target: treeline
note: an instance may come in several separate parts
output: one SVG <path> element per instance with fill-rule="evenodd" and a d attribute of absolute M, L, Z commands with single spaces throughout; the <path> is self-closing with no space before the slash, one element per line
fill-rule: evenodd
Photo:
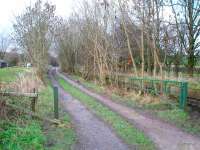
<path fill-rule="evenodd" d="M 112 75 L 119 70 L 124 61 L 127 68 L 131 68 L 135 76 L 143 76 L 147 74 L 155 76 L 160 75 L 163 79 L 165 75 L 163 68 L 168 68 L 173 65 L 178 69 L 180 65 L 184 65 L 187 69 L 187 73 L 192 76 L 199 57 L 199 51 L 200 42 L 199 37 L 200 29 L 199 25 L 200 21 L 199 14 L 200 5 L 198 0 L 179 0 L 175 1 L 159 0 L 145 0 L 123 1 L 124 0 L 113 1 L 104 0 L 102 1 L 84 2 L 73 16 L 66 20 L 61 21 L 56 37 L 59 50 L 59 59 L 61 62 L 61 66 L 64 71 L 73 72 L 81 72 L 85 78 L 93 78 L 96 74 L 103 81 L 106 75 Z M 167 9 L 171 16 L 166 16 Z M 123 56 L 126 51 L 128 56 Z"/>
<path fill-rule="evenodd" d="M 193 76 L 194 69 L 197 64 L 199 56 L 200 38 L 199 39 L 200 29 L 200 4 L 199 0 L 100 0 L 84 2 L 78 5 L 73 14 L 68 19 L 55 16 L 55 11 L 56 7 L 50 4 L 45 3 L 43 8 L 42 2 L 39 0 L 34 7 L 28 7 L 25 13 L 18 17 L 14 26 L 15 32 L 15 38 L 25 51 L 40 71 L 38 72 L 43 72 L 48 63 L 47 59 L 48 52 L 52 45 L 55 47 L 62 70 L 67 72 L 80 73 L 84 78 L 91 79 L 97 77 L 103 84 L 107 76 L 115 76 L 117 72 L 123 72 L 127 71 L 132 72 L 134 76 L 145 76 L 150 75 L 154 77 L 159 76 L 163 79 L 165 78 L 165 70 L 172 65 L 178 67 L 183 64 L 187 69 L 187 73 L 191 76 Z"/>

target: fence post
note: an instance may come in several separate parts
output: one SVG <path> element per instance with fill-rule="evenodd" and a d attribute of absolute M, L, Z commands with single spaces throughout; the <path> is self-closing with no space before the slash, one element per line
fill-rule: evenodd
<path fill-rule="evenodd" d="M 163 94 L 166 95 L 167 95 L 167 81 L 165 79 L 163 82 Z"/>
<path fill-rule="evenodd" d="M 170 94 L 170 88 L 169 84 L 170 84 L 169 80 L 164 80 L 163 83 L 164 87 L 163 85 L 163 93 L 166 95 Z"/>
<path fill-rule="evenodd" d="M 36 105 L 36 101 L 37 97 L 33 97 L 31 101 L 31 111 L 35 112 L 36 111 L 36 107 L 35 109 Z M 36 93 L 36 89 L 34 87 L 33 92 L 34 93 Z"/>
<path fill-rule="evenodd" d="M 54 94 L 54 116 L 57 120 L 59 118 L 58 107 L 58 87 L 54 86 L 53 88 Z"/>
<path fill-rule="evenodd" d="M 181 82 L 180 86 L 180 90 L 179 105 L 180 109 L 184 109 L 186 105 L 188 93 L 188 83 L 186 82 Z"/>

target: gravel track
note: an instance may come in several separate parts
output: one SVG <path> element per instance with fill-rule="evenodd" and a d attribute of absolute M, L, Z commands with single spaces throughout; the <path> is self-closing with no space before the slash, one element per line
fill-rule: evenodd
<path fill-rule="evenodd" d="M 77 135 L 77 142 L 72 149 L 75 150 L 128 150 L 129 146 L 127 145 L 119 138 L 117 136 L 112 130 L 110 127 L 97 117 L 91 112 L 81 103 L 77 100 L 72 97 L 72 96 L 62 89 L 54 79 L 51 75 L 51 78 L 53 85 L 58 87 L 59 89 L 59 100 L 65 110 L 69 113 L 72 118 L 72 124 L 74 125 Z"/>
<path fill-rule="evenodd" d="M 133 109 L 127 107 L 120 104 L 114 102 L 107 97 L 98 94 L 89 90 L 81 84 L 74 81 L 60 73 L 57 74 L 62 77 L 68 82 L 74 86 L 80 89 L 80 90 L 93 97 L 98 101 L 107 106 L 111 109 L 116 112 L 120 115 L 125 118 L 131 123 L 137 127 L 145 132 L 145 134 L 149 136 L 156 145 L 158 149 L 165 150 L 199 150 L 200 148 L 200 138 L 184 132 L 181 130 L 169 124 L 153 118 L 147 116 L 139 113 Z"/>

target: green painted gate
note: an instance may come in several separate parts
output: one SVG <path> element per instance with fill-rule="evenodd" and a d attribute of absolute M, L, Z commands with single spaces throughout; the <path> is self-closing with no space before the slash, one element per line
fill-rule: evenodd
<path fill-rule="evenodd" d="M 171 93 L 170 88 L 170 87 L 174 86 L 178 88 L 179 88 L 179 107 L 180 109 L 184 109 L 186 105 L 187 101 L 188 91 L 188 82 L 183 81 L 167 80 L 162 80 L 149 78 L 131 77 L 127 79 L 129 80 L 128 81 L 124 81 L 124 83 L 128 83 L 127 82 L 130 84 L 131 88 L 139 90 L 156 95 L 165 94 L 163 95 L 168 95 Z"/>

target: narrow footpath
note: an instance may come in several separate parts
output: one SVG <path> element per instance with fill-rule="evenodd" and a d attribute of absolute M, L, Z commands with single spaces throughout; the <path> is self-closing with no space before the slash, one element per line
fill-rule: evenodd
<path fill-rule="evenodd" d="M 184 132 L 181 130 L 169 124 L 163 122 L 159 120 L 153 119 L 147 116 L 145 116 L 137 112 L 133 109 L 126 107 L 114 102 L 107 97 L 106 96 L 102 96 L 89 90 L 85 87 L 79 83 L 70 79 L 66 76 L 60 73 L 57 74 L 60 76 L 68 82 L 75 87 L 80 89 L 83 93 L 84 92 L 90 96 L 94 97 L 96 100 L 107 106 L 112 110 L 116 112 L 123 117 L 127 119 L 127 120 L 138 128 L 144 131 L 146 135 L 148 135 L 160 150 L 199 150 L 200 148 L 200 138 Z"/>
<path fill-rule="evenodd" d="M 74 125 L 77 135 L 78 140 L 77 142 L 72 149 L 75 150 L 128 150 L 129 148 L 121 139 L 117 137 L 117 136 L 107 124 L 106 124 L 98 118 L 91 112 L 81 103 L 66 92 L 62 89 L 52 75 L 51 76 L 51 80 L 53 85 L 58 87 L 59 89 L 59 99 L 64 109 L 64 110 L 68 112 L 72 118 L 72 124 Z"/>

